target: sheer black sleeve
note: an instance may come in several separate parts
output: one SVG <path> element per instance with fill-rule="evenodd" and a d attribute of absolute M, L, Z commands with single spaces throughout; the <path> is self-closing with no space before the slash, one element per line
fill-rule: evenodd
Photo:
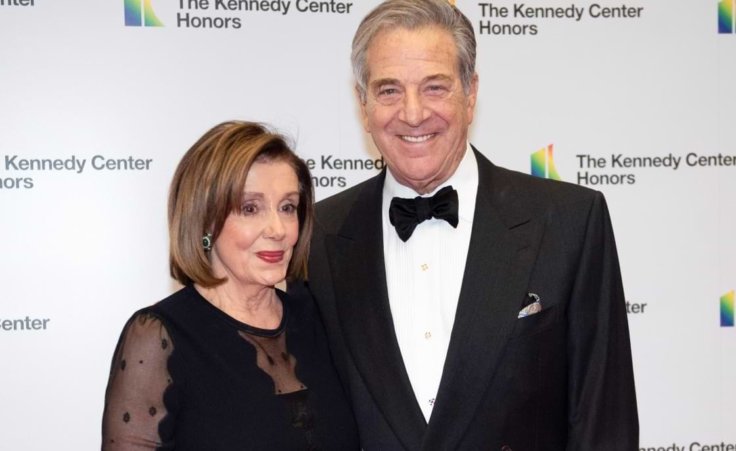
<path fill-rule="evenodd" d="M 159 318 L 146 312 L 134 315 L 127 323 L 121 335 L 113 360 L 106 392 L 102 431 L 102 451 L 130 450 L 173 449 L 172 437 L 161 436 L 163 430 L 172 431 L 172 427 L 160 428 L 165 419 L 169 424 L 172 419 L 164 404 L 164 394 L 173 383 L 167 367 L 168 361 L 173 351 L 173 344 L 166 328 Z"/>

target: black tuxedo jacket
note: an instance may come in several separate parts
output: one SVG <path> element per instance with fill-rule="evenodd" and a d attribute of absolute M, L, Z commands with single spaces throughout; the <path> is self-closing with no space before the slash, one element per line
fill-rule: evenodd
<path fill-rule="evenodd" d="M 498 168 L 475 150 L 479 172 L 479 185 L 471 240 L 449 350 L 445 360 L 442 378 L 430 422 L 426 424 L 406 373 L 395 334 L 387 293 L 382 240 L 381 204 L 384 173 L 317 204 L 317 214 L 309 267 L 308 288 L 322 312 L 336 366 L 349 394 L 360 431 L 362 448 L 367 451 L 420 450 L 501 450 L 505 451 L 604 450 L 636 450 L 638 446 L 638 420 L 624 295 L 613 234 L 605 201 L 601 193 L 570 184 L 545 180 Z M 539 295 L 544 310 L 525 318 L 516 318 L 530 292 Z"/>

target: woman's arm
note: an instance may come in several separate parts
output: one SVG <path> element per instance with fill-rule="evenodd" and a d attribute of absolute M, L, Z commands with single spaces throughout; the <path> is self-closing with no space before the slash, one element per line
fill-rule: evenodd
<path fill-rule="evenodd" d="M 164 404 L 164 394 L 173 383 L 167 367 L 168 360 L 173 351 L 173 344 L 166 328 L 159 318 L 150 313 L 136 313 L 127 323 L 121 335 L 113 360 L 106 392 L 102 429 L 102 451 L 132 450 L 173 449 L 173 437 L 162 437 L 159 426 L 164 419 L 169 423 L 172 419 Z M 172 432 L 172 427 L 162 428 Z"/>

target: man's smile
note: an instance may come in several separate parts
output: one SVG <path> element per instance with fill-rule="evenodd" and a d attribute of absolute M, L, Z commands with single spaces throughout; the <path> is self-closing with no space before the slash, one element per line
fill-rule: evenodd
<path fill-rule="evenodd" d="M 399 138 L 403 140 L 404 141 L 412 143 L 420 143 L 428 141 L 430 139 L 436 135 L 435 133 L 430 133 L 432 134 L 428 134 L 417 136 L 403 135 L 399 135 Z"/>

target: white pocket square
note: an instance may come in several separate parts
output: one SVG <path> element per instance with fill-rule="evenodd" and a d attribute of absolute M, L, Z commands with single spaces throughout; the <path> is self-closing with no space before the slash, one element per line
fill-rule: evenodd
<path fill-rule="evenodd" d="M 519 311 L 517 318 L 523 318 L 528 316 L 533 315 L 541 311 L 542 307 L 541 298 L 537 294 L 533 293 L 528 293 L 527 295 L 532 302 Z"/>

